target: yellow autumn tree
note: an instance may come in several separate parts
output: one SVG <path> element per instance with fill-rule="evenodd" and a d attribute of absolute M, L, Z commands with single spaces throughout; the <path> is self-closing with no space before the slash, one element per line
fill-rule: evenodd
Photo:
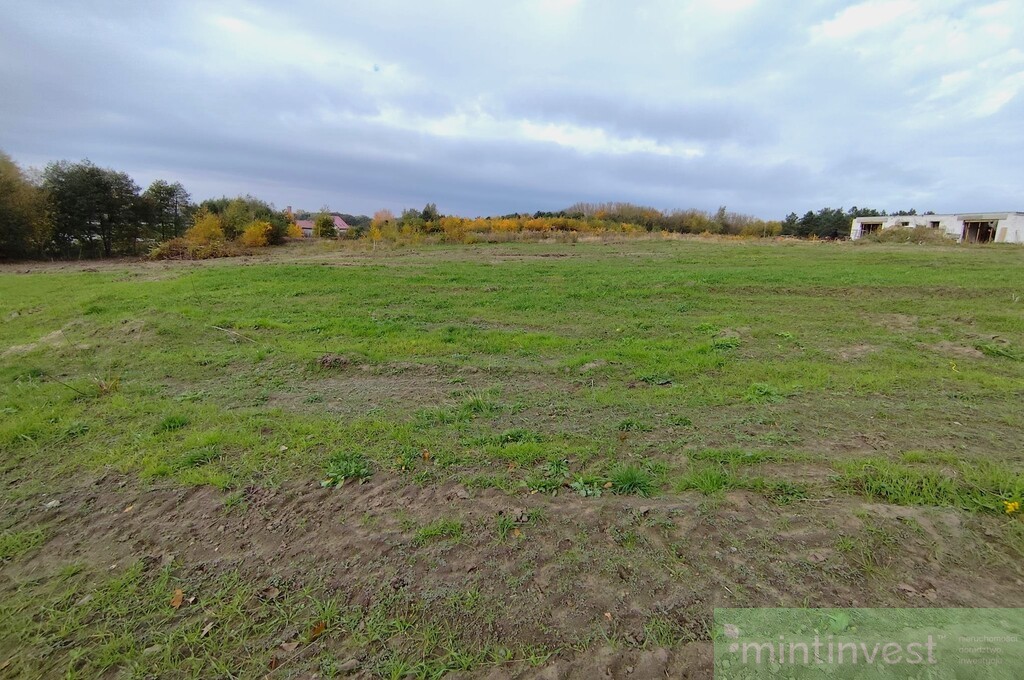
<path fill-rule="evenodd" d="M 248 224 L 243 231 L 240 239 L 243 245 L 250 247 L 265 247 L 269 245 L 273 232 L 273 227 L 269 222 L 257 220 Z"/>
<path fill-rule="evenodd" d="M 393 212 L 387 208 L 376 211 L 373 217 L 367 235 L 372 242 L 375 249 L 377 243 L 383 239 L 386 232 L 395 231 L 397 236 L 396 220 Z"/>
<path fill-rule="evenodd" d="M 225 240 L 225 234 L 223 228 L 222 222 L 219 216 L 206 210 L 201 210 L 195 217 L 193 225 L 185 233 L 184 238 L 190 243 L 200 245 L 205 245 L 217 242 L 221 242 Z"/>
<path fill-rule="evenodd" d="M 287 229 L 286 233 L 287 237 L 300 239 L 304 237 L 301 227 L 295 222 L 290 222 Z"/>

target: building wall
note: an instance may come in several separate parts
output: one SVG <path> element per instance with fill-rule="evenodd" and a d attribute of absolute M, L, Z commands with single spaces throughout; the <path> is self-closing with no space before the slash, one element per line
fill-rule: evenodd
<path fill-rule="evenodd" d="M 1024 213 L 1011 213 L 1006 221 L 1001 221 L 999 225 L 996 237 L 996 242 L 1019 243 L 1024 243 Z"/>
<path fill-rule="evenodd" d="M 998 242 L 1015 243 L 1024 243 L 1024 213 L 1013 212 L 1009 213 L 970 213 L 939 215 L 922 215 L 871 217 L 854 218 L 851 227 L 851 239 L 860 239 L 864 234 L 864 225 L 881 223 L 881 230 L 902 226 L 912 228 L 920 226 L 941 229 L 949 236 L 959 241 L 963 237 L 964 221 L 997 221 L 997 228 L 994 241 Z"/>

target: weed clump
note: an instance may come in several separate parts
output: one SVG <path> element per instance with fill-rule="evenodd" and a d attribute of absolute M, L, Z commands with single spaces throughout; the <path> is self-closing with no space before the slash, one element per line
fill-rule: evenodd
<path fill-rule="evenodd" d="M 744 401 L 749 403 L 760 404 L 778 403 L 784 399 L 782 392 L 773 386 L 763 383 L 752 383 L 744 394 Z"/>
<path fill-rule="evenodd" d="M 357 480 L 361 483 L 372 475 L 372 470 L 369 462 L 362 453 L 347 451 L 335 453 L 328 462 L 327 477 L 321 484 L 326 487 L 343 485 L 347 480 Z"/>

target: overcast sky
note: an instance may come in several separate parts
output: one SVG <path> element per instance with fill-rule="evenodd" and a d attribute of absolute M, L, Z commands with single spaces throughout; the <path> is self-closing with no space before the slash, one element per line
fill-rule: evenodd
<path fill-rule="evenodd" d="M 24 165 L 85 158 L 130 173 L 143 187 L 156 177 L 182 181 L 195 199 L 249 192 L 278 204 L 361 213 L 436 203 L 442 212 L 472 215 L 559 209 L 577 201 L 623 200 L 664 208 L 720 206 L 776 219 L 791 211 L 851 205 L 943 211 L 1024 209 L 1024 1 L 900 0 L 696 0 L 527 0 L 211 2 L 0 0 L 0 147 Z"/>

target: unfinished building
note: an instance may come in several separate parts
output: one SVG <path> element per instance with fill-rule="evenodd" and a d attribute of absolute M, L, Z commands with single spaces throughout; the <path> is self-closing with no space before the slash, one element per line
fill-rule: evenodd
<path fill-rule="evenodd" d="M 908 228 L 922 227 L 941 230 L 950 237 L 960 242 L 973 243 L 1024 243 L 1024 212 L 986 212 L 982 213 L 903 215 L 896 215 L 873 217 L 859 217 L 852 220 L 850 239 L 858 239 L 880 230 L 899 227 Z"/>

